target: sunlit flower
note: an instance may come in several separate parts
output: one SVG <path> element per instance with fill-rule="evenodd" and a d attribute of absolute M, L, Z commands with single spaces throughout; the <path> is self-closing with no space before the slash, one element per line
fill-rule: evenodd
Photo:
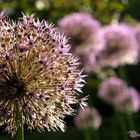
<path fill-rule="evenodd" d="M 88 107 L 86 108 L 84 109 L 86 110 L 79 110 L 78 115 L 74 118 L 74 122 L 77 127 L 77 128 L 81 129 L 85 129 L 89 128 L 98 129 L 100 127 L 102 120 L 101 116 L 98 111 L 94 108 L 90 108 Z"/>
<path fill-rule="evenodd" d="M 83 73 L 78 69 L 79 65 L 78 58 L 75 58 L 69 51 L 70 47 L 67 43 L 66 37 L 56 32 L 54 28 L 45 21 L 36 21 L 33 13 L 31 16 L 25 15 L 16 22 L 10 21 L 2 12 L 0 15 L 0 78 L 0 120 L 6 126 L 6 130 L 13 135 L 15 134 L 17 129 L 21 124 L 21 122 L 18 117 L 18 112 L 23 112 L 23 122 L 27 125 L 29 129 L 35 129 L 39 131 L 44 131 L 46 127 L 48 131 L 52 130 L 54 131 L 60 128 L 63 132 L 65 127 L 63 118 L 68 115 L 72 115 L 75 111 L 70 105 L 78 103 L 84 105 L 85 105 L 78 96 L 76 92 L 81 90 L 85 82 L 82 78 L 86 76 L 81 74 Z"/>
<path fill-rule="evenodd" d="M 96 35 L 96 34 L 100 27 L 100 23 L 89 14 L 87 13 L 80 13 L 76 12 L 78 13 L 73 13 L 64 17 L 63 18 L 59 20 L 58 25 L 61 31 L 65 33 L 69 38 L 69 41 L 72 46 L 71 51 L 73 51 L 77 56 L 78 54 L 80 58 L 85 67 L 93 63 L 88 64 L 89 59 L 88 57 L 91 50 L 92 49 L 94 48 L 94 39 Z M 96 49 L 98 49 L 97 47 Z"/>
<path fill-rule="evenodd" d="M 138 53 L 139 49 L 137 41 L 136 42 L 135 34 L 131 27 L 126 25 L 127 24 L 112 24 L 114 25 L 110 25 L 106 26 L 99 31 L 96 37 L 96 41 L 95 46 L 98 48 L 103 48 L 97 56 L 97 60 L 99 65 L 102 66 L 107 66 L 116 67 L 120 65 L 131 64 L 133 64 L 137 63 L 138 59 Z"/>

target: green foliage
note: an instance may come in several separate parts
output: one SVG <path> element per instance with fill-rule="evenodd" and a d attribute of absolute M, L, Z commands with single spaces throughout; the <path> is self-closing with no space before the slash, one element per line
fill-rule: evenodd
<path fill-rule="evenodd" d="M 140 8 L 140 1 L 138 0 L 127 0 L 129 1 L 125 8 L 124 13 L 124 14 L 128 14 L 132 16 L 134 18 L 140 20 L 140 10 L 139 12 Z"/>
<path fill-rule="evenodd" d="M 60 18 L 69 13 L 79 11 L 88 12 L 90 13 L 96 18 L 104 24 L 109 23 L 110 23 L 115 14 L 117 13 L 121 14 L 124 8 L 124 4 L 121 2 L 117 0 L 77 0 L 75 3 L 75 0 L 68 0 L 70 1 L 62 0 L 19 0 L 6 0 L 2 2 L 0 2 L 0 9 L 3 10 L 5 9 L 8 14 L 14 18 L 16 19 L 21 13 L 21 11 L 31 14 L 33 12 L 37 14 L 39 18 L 45 18 L 48 20 L 55 22 Z"/>

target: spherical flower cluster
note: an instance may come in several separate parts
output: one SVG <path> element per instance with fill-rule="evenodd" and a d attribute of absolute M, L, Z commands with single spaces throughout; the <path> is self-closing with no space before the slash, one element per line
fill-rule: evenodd
<path fill-rule="evenodd" d="M 83 110 L 79 110 L 78 115 L 74 118 L 74 122 L 78 129 L 85 129 L 89 128 L 98 129 L 100 127 L 102 120 L 101 116 L 98 111 L 94 108 L 90 108 L 88 107 Z"/>
<path fill-rule="evenodd" d="M 120 99 L 121 101 L 123 97 L 124 99 L 123 95 L 124 97 L 127 92 L 127 87 L 126 83 L 119 78 L 115 77 L 111 77 L 109 78 L 108 78 L 102 81 L 100 85 L 99 84 L 98 96 L 105 101 L 112 104 L 117 104 L 115 103 L 120 102 Z"/>
<path fill-rule="evenodd" d="M 86 41 L 93 35 L 95 35 L 95 34 L 99 28 L 100 27 L 100 23 L 95 19 L 93 19 L 91 15 L 87 13 L 73 13 L 71 14 L 66 16 L 59 20 L 58 24 L 61 30 L 65 32 L 67 35 L 71 37 L 71 41 L 73 46 L 78 46 L 82 44 L 82 43 Z"/>
<path fill-rule="evenodd" d="M 121 102 L 117 102 L 116 106 L 117 110 L 119 110 L 121 112 L 126 112 L 124 111 L 133 112 L 138 112 L 140 108 L 140 95 L 135 88 L 131 87 L 129 87 L 128 90 L 128 96 L 127 94 L 126 98 L 124 98 Z"/>
<path fill-rule="evenodd" d="M 114 68 L 120 65 L 130 64 L 134 64 L 137 63 L 138 59 L 138 55 L 139 49 L 138 44 L 135 37 L 135 34 L 132 28 L 126 24 L 114 24 L 103 27 L 100 31 L 99 31 L 96 37 L 96 41 L 95 45 L 97 48 L 101 48 L 101 51 L 97 54 L 96 58 L 98 62 L 98 64 L 102 67 L 106 66 L 110 66 Z"/>
<path fill-rule="evenodd" d="M 0 121 L 6 126 L 6 130 L 13 135 L 15 134 L 17 129 L 21 124 L 21 122 L 18 116 L 18 112 L 23 112 L 23 122 L 27 125 L 29 129 L 35 129 L 39 131 L 44 131 L 45 129 L 54 131 L 60 128 L 63 132 L 65 127 L 63 118 L 68 115 L 72 115 L 75 111 L 70 105 L 80 103 L 81 107 L 86 106 L 85 102 L 86 98 L 80 99 L 77 91 L 82 93 L 81 89 L 85 82 L 83 78 L 86 75 L 82 75 L 82 71 L 79 70 L 79 65 L 78 58 L 73 57 L 71 53 L 69 53 L 69 46 L 66 37 L 55 31 L 55 29 L 44 20 L 40 21 L 35 19 L 33 13 L 31 16 L 25 15 L 16 22 L 10 20 L 2 11 L 0 14 L 0 78 Z"/>
<path fill-rule="evenodd" d="M 128 87 L 125 82 L 120 79 L 116 77 L 111 77 L 103 81 L 99 87 L 98 96 L 105 101 L 111 104 L 113 104 L 116 109 L 121 112 L 138 112 L 138 111 L 140 108 L 140 94 L 132 87 Z"/>
<path fill-rule="evenodd" d="M 66 35 L 70 37 L 69 40 L 69 41 L 72 46 L 71 51 L 72 51 L 76 54 L 79 55 L 81 60 L 83 64 L 89 65 L 90 64 L 86 64 L 89 60 L 88 55 L 90 52 L 90 50 L 94 48 L 94 39 L 97 31 L 98 31 L 100 27 L 100 23 L 89 14 L 87 13 L 73 13 L 69 15 L 68 15 L 63 18 L 59 20 L 58 24 L 61 31 L 66 33 Z M 95 48 L 98 49 L 96 46 Z M 86 69 L 86 66 L 85 67 Z"/>

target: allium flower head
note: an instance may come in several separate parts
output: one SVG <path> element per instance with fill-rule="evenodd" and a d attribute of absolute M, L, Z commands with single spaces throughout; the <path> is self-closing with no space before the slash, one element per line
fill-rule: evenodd
<path fill-rule="evenodd" d="M 96 32 L 99 28 L 100 27 L 100 23 L 95 19 L 93 19 L 91 15 L 87 13 L 73 13 L 64 17 L 60 20 L 59 20 L 58 24 L 61 30 L 63 31 L 69 36 L 73 46 L 76 47 L 74 46 L 79 46 L 86 41 L 89 40 L 89 39 L 92 35 L 96 33 Z"/>
<path fill-rule="evenodd" d="M 78 94 L 75 92 L 80 91 L 85 82 L 83 79 L 84 75 L 82 73 L 78 68 L 79 64 L 78 62 L 78 58 L 73 57 L 71 53 L 69 53 L 69 46 L 67 43 L 67 39 L 62 35 L 55 31 L 55 29 L 45 21 L 35 20 L 33 13 L 31 16 L 23 14 L 23 18 L 19 18 L 18 22 L 10 21 L 2 12 L 0 15 L 0 78 L 0 121 L 6 125 L 6 130 L 14 135 L 17 129 L 21 124 L 17 116 L 18 116 L 17 111 L 23 112 L 23 118 L 24 122 L 28 127 L 30 129 L 36 129 L 39 131 L 44 131 L 44 129 L 56 131 L 59 127 L 63 132 L 65 126 L 63 120 L 65 116 L 73 114 L 75 110 L 70 106 L 72 104 L 81 103 L 81 105 L 87 105 L 80 101 L 85 101 L 85 99 L 79 99 Z"/>
<path fill-rule="evenodd" d="M 99 87 L 98 96 L 105 101 L 109 103 L 113 104 L 116 109 L 121 112 L 137 112 L 140 108 L 140 95 L 136 90 L 136 89 L 132 87 L 128 87 L 125 82 L 118 78 L 114 77 L 111 77 L 103 81 Z"/>
<path fill-rule="evenodd" d="M 95 44 L 97 48 L 103 48 L 97 56 L 97 58 L 99 65 L 103 66 L 107 66 L 116 67 L 120 65 L 129 64 L 135 64 L 138 60 L 138 53 L 139 49 L 138 44 L 135 37 L 135 34 L 131 27 L 126 25 L 126 24 L 114 24 L 106 26 L 99 31 L 96 37 L 96 42 Z"/>
<path fill-rule="evenodd" d="M 108 78 L 101 82 L 100 87 L 99 85 L 98 95 L 100 98 L 107 102 L 112 104 L 116 104 L 116 103 L 121 101 L 122 99 L 126 97 L 127 93 L 127 86 L 125 82 L 120 79 L 116 77 L 111 77 L 109 78 Z"/>
<path fill-rule="evenodd" d="M 83 110 L 81 109 L 80 111 L 79 109 L 78 115 L 74 118 L 74 122 L 77 127 L 77 128 L 81 129 L 85 129 L 89 128 L 98 129 L 100 127 L 102 120 L 102 119 L 99 113 L 95 108 L 90 108 L 88 107 Z"/>
<path fill-rule="evenodd" d="M 140 108 L 140 95 L 135 88 L 131 87 L 128 87 L 128 90 L 124 99 L 117 103 L 116 106 L 117 109 L 122 112 L 138 112 Z"/>
<path fill-rule="evenodd" d="M 89 14 L 87 13 L 80 13 L 76 12 L 78 13 L 73 13 L 69 15 L 68 15 L 63 18 L 59 20 L 58 25 L 61 31 L 65 33 L 68 37 L 69 35 L 69 41 L 72 46 L 71 51 L 73 52 L 80 57 L 81 60 L 85 67 L 89 65 L 92 64 L 92 63 L 89 64 L 88 62 L 89 60 L 88 55 L 90 52 L 92 48 L 93 50 L 94 44 L 94 39 L 97 32 L 100 28 L 100 23 Z"/>

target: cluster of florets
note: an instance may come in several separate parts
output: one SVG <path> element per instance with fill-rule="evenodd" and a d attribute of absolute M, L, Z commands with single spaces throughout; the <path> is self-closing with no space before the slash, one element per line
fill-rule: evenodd
<path fill-rule="evenodd" d="M 139 60 L 139 47 L 137 39 L 139 40 L 138 33 L 139 33 L 139 29 L 137 27 L 136 32 L 135 32 L 133 27 L 127 24 L 112 24 L 101 27 L 100 23 L 89 14 L 85 13 L 73 13 L 71 14 L 66 16 L 60 20 L 59 20 L 58 24 L 60 30 L 70 37 L 69 41 L 72 45 L 72 51 L 79 55 L 81 60 L 80 60 L 85 68 L 85 71 L 90 72 L 105 68 L 106 67 L 110 67 L 115 68 L 121 65 L 130 64 L 136 64 Z M 136 38 L 136 34 L 137 32 L 137 36 Z"/>
<path fill-rule="evenodd" d="M 140 96 L 136 89 L 132 87 L 128 87 L 126 83 L 122 80 L 119 78 L 115 77 L 111 77 L 103 81 L 99 87 L 98 96 L 103 100 L 113 105 L 118 111 L 123 112 L 138 112 L 140 108 Z"/>
<path fill-rule="evenodd" d="M 33 13 L 31 16 L 25 15 L 16 22 L 10 21 L 4 13 L 5 12 L 1 12 L 0 15 L 0 78 L 0 121 L 6 126 L 6 130 L 14 135 L 17 129 L 21 124 L 21 122 L 18 117 L 18 112 L 23 112 L 23 123 L 26 123 L 29 129 L 36 129 L 39 131 L 44 131 L 46 127 L 48 131 L 49 129 L 54 131 L 60 128 L 63 132 L 65 127 L 63 120 L 65 116 L 74 114 L 75 110 L 70 105 L 80 103 L 81 107 L 86 106 L 85 102 L 86 98 L 80 99 L 77 92 L 82 92 L 81 89 L 85 82 L 82 77 L 85 77 L 79 69 L 79 65 L 78 58 L 74 57 L 69 51 L 70 47 L 67 43 L 66 37 L 55 31 L 55 29 L 44 20 L 40 21 L 35 19 Z"/>
<path fill-rule="evenodd" d="M 77 12 L 78 13 L 73 13 L 64 17 L 63 18 L 59 20 L 58 25 L 60 30 L 66 34 L 69 38 L 69 41 L 72 47 L 71 46 L 71 51 L 80 57 L 80 61 L 81 61 L 85 68 L 85 70 L 87 70 L 89 69 L 88 66 L 93 65 L 94 65 L 94 60 L 89 60 L 90 58 L 88 57 L 91 50 L 92 48 L 97 49 L 97 47 L 94 47 L 94 43 L 96 34 L 97 32 L 100 28 L 100 22 L 92 17 L 93 16 L 87 13 L 83 13 Z"/>
<path fill-rule="evenodd" d="M 114 25 L 109 25 L 102 28 L 98 33 L 96 37 L 96 41 L 95 46 L 98 48 L 102 48 L 99 50 L 101 50 L 97 55 L 96 53 L 96 57 L 98 65 L 101 67 L 109 66 L 115 68 L 119 66 L 119 65 L 132 64 L 136 64 L 138 61 L 139 47 L 137 41 L 135 37 L 135 34 L 132 28 L 129 26 L 125 24 L 112 24 Z"/>
<path fill-rule="evenodd" d="M 87 107 L 83 110 L 81 108 L 78 113 L 74 119 L 74 122 L 77 128 L 80 129 L 87 129 L 91 128 L 94 129 L 98 129 L 100 126 L 102 122 L 102 119 L 100 114 L 97 109 L 96 109 L 92 107 L 93 108 Z"/>

